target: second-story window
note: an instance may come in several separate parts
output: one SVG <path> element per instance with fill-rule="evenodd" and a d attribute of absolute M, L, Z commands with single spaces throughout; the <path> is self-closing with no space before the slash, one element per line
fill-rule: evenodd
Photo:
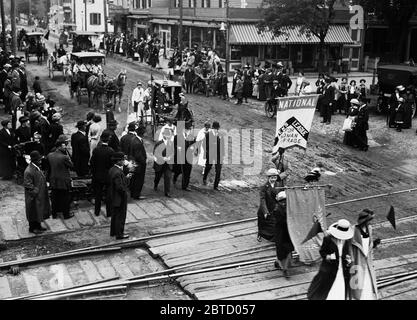
<path fill-rule="evenodd" d="M 204 8 L 210 8 L 211 6 L 211 0 L 201 0 L 201 7 Z"/>
<path fill-rule="evenodd" d="M 90 25 L 100 25 L 101 23 L 101 14 L 99 13 L 90 13 Z"/>
<path fill-rule="evenodd" d="M 189 0 L 189 8 L 194 8 L 195 4 L 194 6 L 195 0 Z"/>

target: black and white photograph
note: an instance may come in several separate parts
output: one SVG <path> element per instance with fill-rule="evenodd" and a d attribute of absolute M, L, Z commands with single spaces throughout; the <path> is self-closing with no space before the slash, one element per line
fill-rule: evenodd
<path fill-rule="evenodd" d="M 417 121 L 417 0 L 0 0 L 0 300 L 77 300 L 150 301 L 150 318 L 259 317 L 266 309 L 257 303 L 297 300 L 417 300 Z"/>

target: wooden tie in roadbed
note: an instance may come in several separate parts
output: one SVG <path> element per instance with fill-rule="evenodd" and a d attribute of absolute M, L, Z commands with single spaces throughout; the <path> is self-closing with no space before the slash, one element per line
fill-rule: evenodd
<path fill-rule="evenodd" d="M 262 260 L 266 262 L 241 267 L 237 266 L 223 270 L 217 270 L 178 277 L 177 281 L 185 291 L 195 298 L 204 300 L 215 299 L 305 299 L 308 286 L 318 269 L 318 265 L 306 266 L 294 261 L 291 271 L 291 278 L 287 280 L 282 276 L 282 272 L 274 267 L 273 260 L 276 256 L 274 244 L 266 241 L 258 242 L 256 238 L 257 234 L 257 228 L 256 221 L 252 221 L 196 232 L 178 235 L 153 240 L 146 242 L 150 251 L 155 257 L 160 257 L 169 268 L 174 268 L 176 273 L 215 267 L 253 260 Z M 375 266 L 378 278 L 402 272 L 407 272 L 417 269 L 417 254 L 408 254 L 400 257 L 386 258 L 375 261 Z M 412 280 L 384 288 L 380 292 L 382 299 L 409 299 L 416 296 L 417 290 L 417 280 Z M 382 223 L 376 228 L 375 233 L 385 233 L 386 224 Z M 383 250 L 395 244 L 381 246 L 378 250 Z"/>

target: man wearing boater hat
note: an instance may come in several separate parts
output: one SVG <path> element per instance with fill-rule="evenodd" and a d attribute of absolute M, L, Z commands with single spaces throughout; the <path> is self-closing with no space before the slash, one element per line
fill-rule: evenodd
<path fill-rule="evenodd" d="M 380 239 L 373 240 L 372 231 L 370 224 L 374 217 L 374 212 L 368 209 L 365 209 L 359 214 L 357 223 L 354 229 L 354 235 L 352 239 L 352 246 L 353 260 L 355 263 L 355 269 L 351 271 L 351 276 L 355 278 L 356 281 L 350 281 L 350 286 L 352 298 L 358 300 L 378 300 L 378 291 L 375 271 L 373 263 L 373 249 L 380 243 Z"/>
<path fill-rule="evenodd" d="M 23 185 L 25 189 L 25 203 L 26 215 L 29 225 L 29 232 L 39 234 L 47 230 L 41 226 L 41 222 L 50 217 L 51 211 L 47 186 L 46 179 L 40 168 L 41 167 L 42 155 L 37 151 L 32 151 L 30 154 L 30 163 L 24 171 L 24 181 Z"/>

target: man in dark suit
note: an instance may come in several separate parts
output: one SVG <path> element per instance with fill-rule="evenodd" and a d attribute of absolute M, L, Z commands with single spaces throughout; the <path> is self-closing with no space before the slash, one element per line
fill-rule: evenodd
<path fill-rule="evenodd" d="M 101 203 L 103 195 L 106 190 L 106 186 L 108 183 L 108 177 L 109 171 L 112 166 L 112 162 L 111 158 L 115 151 L 108 145 L 110 137 L 108 132 L 104 131 L 101 135 L 99 144 L 93 151 L 90 162 L 91 168 L 92 178 L 92 182 L 95 195 L 95 215 L 98 216 L 100 215 Z M 107 217 L 111 217 L 111 208 L 110 203 L 106 200 L 106 205 Z"/>
<path fill-rule="evenodd" d="M 50 186 L 52 190 L 51 203 L 52 201 L 52 214 L 53 218 L 57 218 L 57 212 L 62 212 L 65 220 L 74 216 L 70 212 L 70 204 L 71 200 L 70 195 L 71 183 L 70 170 L 74 167 L 67 149 L 68 140 L 65 135 L 61 135 L 57 140 L 56 145 L 56 150 L 48 154 L 47 158 L 48 162 L 48 175 Z"/>
<path fill-rule="evenodd" d="M 147 158 L 146 151 L 144 146 L 143 135 L 146 129 L 142 126 L 140 126 L 131 141 L 130 147 L 127 154 L 128 160 L 132 162 L 134 168 L 132 174 L 129 187 L 132 199 L 140 200 L 145 177 L 146 167 L 146 162 Z"/>
<path fill-rule="evenodd" d="M 122 152 L 126 155 L 128 156 L 131 145 L 132 140 L 135 138 L 136 134 L 136 126 L 135 122 L 131 122 L 128 126 L 128 133 L 121 138 L 120 141 L 120 148 Z"/>
<path fill-rule="evenodd" d="M 115 163 L 113 167 L 109 170 L 108 181 L 109 181 L 107 194 L 109 203 L 111 207 L 111 218 L 110 237 L 114 236 L 118 239 L 126 239 L 130 236 L 124 233 L 124 228 L 126 217 L 128 193 L 128 180 L 123 171 L 123 167 L 125 156 L 122 152 L 117 152 L 113 154 L 112 159 Z"/>
<path fill-rule="evenodd" d="M 11 67 L 11 65 L 10 64 L 6 64 L 1 68 L 0 73 L 0 99 L 3 99 L 3 104 L 6 105 L 5 101 L 4 100 L 5 97 L 3 89 L 4 89 L 4 84 L 8 76 L 8 71 Z M 6 112 L 8 111 L 6 110 L 5 110 Z"/>
<path fill-rule="evenodd" d="M 19 108 L 22 104 L 22 101 L 20 97 L 20 92 L 18 87 L 14 87 L 13 86 L 11 95 L 9 96 L 10 106 L 12 114 L 12 129 L 14 130 L 16 129 L 17 113 L 17 112 Z"/>
<path fill-rule="evenodd" d="M 120 145 L 120 141 L 115 132 L 115 131 L 117 128 L 118 122 L 115 120 L 111 120 L 108 124 L 108 128 L 103 131 L 103 133 L 106 132 L 109 134 L 110 138 L 108 144 L 115 152 L 117 152 L 121 151 Z"/>
<path fill-rule="evenodd" d="M 287 74 L 286 69 L 283 69 L 282 73 L 281 82 L 280 84 L 282 88 L 282 92 L 284 96 L 288 96 L 288 92 L 292 85 L 292 82 L 290 78 Z"/>
<path fill-rule="evenodd" d="M 8 180 L 12 179 L 16 166 L 15 158 L 13 149 L 14 143 L 14 138 L 12 132 L 11 124 L 10 120 L 2 120 L 1 124 L 3 128 L 0 131 L 0 176 L 3 177 L 3 180 Z"/>
<path fill-rule="evenodd" d="M 169 128 L 165 128 L 162 133 L 164 138 L 156 143 L 153 151 L 154 155 L 154 163 L 153 167 L 155 171 L 154 189 L 156 192 L 160 180 L 163 175 L 164 177 L 164 192 L 166 197 L 170 197 L 170 182 L 173 168 L 172 165 L 174 158 L 174 145 L 171 132 Z"/>
<path fill-rule="evenodd" d="M 195 77 L 195 73 L 191 66 L 188 66 L 184 73 L 184 76 L 186 88 L 186 93 L 189 94 L 187 93 L 193 94 L 193 82 Z"/>
<path fill-rule="evenodd" d="M 220 125 L 216 120 L 212 126 L 212 130 L 206 133 L 205 137 L 206 149 L 206 163 L 204 171 L 203 180 L 203 184 L 206 185 L 207 183 L 207 177 L 214 163 L 215 165 L 215 180 L 213 186 L 214 190 L 218 190 L 218 186 L 220 179 L 224 153 L 224 139 L 220 137 L 219 133 Z"/>
<path fill-rule="evenodd" d="M 332 84 L 332 80 L 336 80 L 334 78 L 326 77 L 325 82 L 326 80 L 326 84 L 324 88 L 324 92 L 322 100 L 322 113 L 323 119 L 322 123 L 326 123 L 328 126 L 331 122 L 332 111 L 335 100 L 335 88 Z"/>
<path fill-rule="evenodd" d="M 72 155 L 72 159 L 74 164 L 74 169 L 78 176 L 81 177 L 88 175 L 89 171 L 89 167 L 88 164 L 90 156 L 90 149 L 87 136 L 85 130 L 86 132 L 86 122 L 82 120 L 77 122 L 76 128 L 79 130 L 71 136 Z"/>
<path fill-rule="evenodd" d="M 191 190 L 188 188 L 189 184 L 192 167 L 192 159 L 187 158 L 193 154 L 192 150 L 188 151 L 190 148 L 193 149 L 193 145 L 196 141 L 196 137 L 192 135 L 191 127 L 191 123 L 185 123 L 185 131 L 179 130 L 174 138 L 174 148 L 175 152 L 174 161 L 174 174 L 173 183 L 175 184 L 177 179 L 180 174 L 182 174 L 182 190 L 189 191 Z"/>

